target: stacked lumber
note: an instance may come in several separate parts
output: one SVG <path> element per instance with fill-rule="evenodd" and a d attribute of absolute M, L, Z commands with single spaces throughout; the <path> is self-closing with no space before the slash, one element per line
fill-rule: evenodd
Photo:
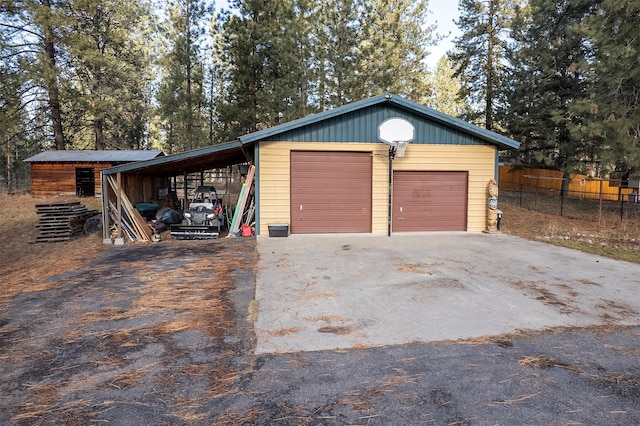
<path fill-rule="evenodd" d="M 96 215 L 99 212 L 95 210 L 89 210 L 79 202 L 52 202 L 50 203 L 36 204 L 36 213 L 40 216 L 38 224 L 35 226 L 40 230 L 35 242 L 55 242 L 68 241 L 82 234 L 83 230 L 84 224 L 89 217 Z"/>
<path fill-rule="evenodd" d="M 132 204 L 124 192 L 120 190 L 116 181 L 112 176 L 106 176 L 108 182 L 115 193 L 120 195 L 121 199 L 121 210 L 118 214 L 117 206 L 109 201 L 109 213 L 110 217 L 117 226 L 118 220 L 120 218 L 120 224 L 123 234 L 131 241 L 137 241 L 150 242 L 152 239 L 153 231 L 139 212 Z"/>

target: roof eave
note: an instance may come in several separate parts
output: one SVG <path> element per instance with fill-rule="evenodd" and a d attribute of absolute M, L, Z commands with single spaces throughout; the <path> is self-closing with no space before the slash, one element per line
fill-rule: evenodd
<path fill-rule="evenodd" d="M 398 96 L 392 96 L 388 101 L 402 107 L 419 113 L 432 120 L 446 125 L 453 126 L 466 133 L 479 138 L 496 146 L 500 149 L 518 149 L 521 143 L 489 130 L 476 126 L 461 119 L 447 115 L 431 108 L 418 104 Z"/>
<path fill-rule="evenodd" d="M 187 160 L 191 158 L 195 158 L 204 154 L 208 154 L 222 151 L 226 149 L 241 148 L 243 147 L 239 140 L 221 144 L 170 155 L 166 155 L 149 160 L 136 162 L 113 167 L 103 170 L 104 175 L 108 175 L 133 171 L 158 165 Z"/>
<path fill-rule="evenodd" d="M 381 95 L 371 98 L 359 101 L 322 112 L 314 114 L 298 119 L 246 135 L 240 137 L 239 140 L 244 144 L 254 142 L 268 138 L 275 135 L 338 116 L 380 103 L 383 100 L 389 95 Z"/>
<path fill-rule="evenodd" d="M 373 97 L 302 118 L 243 136 L 238 139 L 244 144 L 258 141 L 292 130 L 374 105 L 385 103 L 390 103 L 418 114 L 445 125 L 452 126 L 463 132 L 479 138 L 501 149 L 518 149 L 521 144 L 516 141 L 488 130 L 479 127 L 457 118 L 447 115 L 394 94 L 384 94 Z"/>

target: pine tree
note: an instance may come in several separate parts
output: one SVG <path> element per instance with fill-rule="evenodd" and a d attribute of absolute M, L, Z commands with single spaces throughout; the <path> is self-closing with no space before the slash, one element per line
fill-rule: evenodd
<path fill-rule="evenodd" d="M 427 77 L 428 71 L 424 61 L 428 54 L 428 47 L 435 43 L 434 26 L 427 26 L 428 6 L 427 1 L 399 0 L 370 0 L 367 4 L 367 10 L 361 25 L 362 31 L 358 43 L 357 73 L 356 80 L 359 84 L 357 98 L 364 98 L 387 92 L 395 93 L 421 103 L 426 102 L 429 90 Z"/>
<path fill-rule="evenodd" d="M 209 36 L 211 39 L 211 46 L 207 60 L 205 79 L 206 103 L 206 116 L 208 128 L 208 141 L 209 145 L 224 142 L 221 138 L 221 130 L 222 124 L 220 121 L 218 112 L 221 104 L 224 98 L 225 84 L 225 79 L 229 71 L 229 65 L 225 62 L 224 55 L 223 32 L 224 13 L 219 16 L 212 15 L 208 28 Z"/>
<path fill-rule="evenodd" d="M 582 114 L 588 118 L 582 126 L 573 126 L 574 132 L 602 140 L 601 160 L 604 169 L 610 170 L 627 171 L 640 168 L 640 99 L 638 95 L 640 84 L 640 59 L 638 55 L 640 44 L 637 33 L 640 20 L 640 3 L 632 0 L 617 1 L 603 0 L 598 4 L 598 11 L 589 19 L 584 27 L 591 38 L 595 51 L 594 57 L 583 63 L 584 68 L 593 71 L 597 77 L 594 81 L 593 89 L 588 99 L 576 107 L 575 113 Z"/>
<path fill-rule="evenodd" d="M 486 129 L 493 130 L 497 127 L 494 121 L 494 115 L 497 109 L 505 104 L 501 89 L 504 84 L 506 57 L 509 30 L 516 6 L 521 0 L 460 0 L 459 5 L 460 17 L 457 24 L 463 34 L 454 40 L 454 50 L 449 54 L 456 70 L 454 76 L 460 79 L 463 85 L 461 95 L 473 109 L 473 113 L 466 118 L 473 121 L 481 119 Z"/>
<path fill-rule="evenodd" d="M 357 76 L 358 52 L 358 43 L 364 19 L 364 0 L 330 0 L 325 2 L 320 1 L 317 9 L 314 30 L 316 42 L 313 47 L 314 55 L 314 61 L 317 73 L 318 109 L 323 110 L 349 103 L 360 98 L 359 94 L 355 91 L 358 86 Z"/>
<path fill-rule="evenodd" d="M 168 52 L 160 61 L 163 71 L 163 76 L 158 95 L 159 111 L 164 123 L 169 152 L 178 152 L 204 146 L 207 142 L 206 102 L 204 84 L 204 65 L 201 60 L 204 25 L 203 19 L 210 12 L 203 2 L 196 0 L 176 0 L 168 9 L 169 18 L 166 36 L 170 44 Z"/>
<path fill-rule="evenodd" d="M 117 2 L 105 2 L 101 0 L 74 0 L 65 11 L 68 24 L 64 27 L 62 40 L 66 45 L 68 66 L 73 75 L 73 81 L 67 86 L 67 103 L 75 112 L 77 130 L 74 135 L 76 147 L 85 148 L 89 146 L 90 134 L 94 149 L 123 149 L 142 146 L 148 114 L 147 90 L 150 60 L 149 51 L 145 44 L 144 36 L 147 32 L 144 18 L 149 12 L 136 0 L 129 0 Z M 82 123 L 90 123 L 85 128 Z"/>
<path fill-rule="evenodd" d="M 53 138 L 56 149 L 65 149 L 66 140 L 64 136 L 59 88 L 60 82 L 60 72 L 57 62 L 58 57 L 56 40 L 59 33 L 59 26 L 62 22 L 58 4 L 52 4 L 50 0 L 38 1 L 0 1 L 0 25 L 3 41 L 3 53 L 2 60 L 7 62 L 18 63 L 23 70 L 28 73 L 28 77 L 24 83 L 23 92 L 31 96 L 21 97 L 20 102 L 26 107 L 28 103 L 37 102 L 43 98 L 39 94 L 47 94 L 48 112 Z M 36 87 L 43 89 L 38 91 Z"/>
<path fill-rule="evenodd" d="M 24 124 L 26 119 L 24 112 L 21 108 L 20 89 L 23 84 L 21 73 L 9 64 L 0 64 L 0 175 L 0 182 L 4 181 L 6 188 L 10 191 L 12 190 L 15 178 L 14 170 L 16 161 L 14 157 L 14 148 L 17 142 L 25 137 L 25 128 Z M 5 51 L 0 44 L 0 52 Z"/>
<path fill-rule="evenodd" d="M 588 168 L 598 157 L 598 140 L 591 135 L 576 130 L 584 125 L 584 115 L 575 113 L 574 109 L 588 99 L 593 76 L 580 67 L 592 57 L 591 41 L 583 31 L 584 21 L 597 10 L 592 0 L 567 0 L 551 3 L 544 0 L 531 0 L 528 9 L 522 11 L 513 35 L 515 46 L 508 59 L 512 65 L 510 71 L 511 91 L 508 97 L 509 104 L 505 124 L 513 138 L 522 143 L 520 150 L 513 153 L 519 164 L 531 167 L 548 168 L 562 171 L 567 175 L 578 172 L 584 173 L 589 172 Z"/>
<path fill-rule="evenodd" d="M 220 108 L 220 120 L 226 124 L 226 135 L 230 139 L 275 125 L 282 119 L 291 120 L 306 114 L 308 94 L 304 91 L 309 81 L 307 72 L 310 54 L 307 45 L 308 34 L 304 34 L 303 18 L 306 12 L 310 10 L 309 5 L 289 0 L 277 0 L 266 2 L 259 0 L 239 0 L 232 3 L 238 13 L 230 15 L 224 26 L 225 36 L 226 59 L 231 67 L 225 101 Z"/>
<path fill-rule="evenodd" d="M 445 55 L 440 58 L 433 73 L 430 77 L 430 93 L 426 105 L 440 112 L 456 117 L 460 117 L 467 109 L 459 94 L 460 90 L 460 83 L 458 79 L 454 77 L 454 71 L 450 60 Z"/>

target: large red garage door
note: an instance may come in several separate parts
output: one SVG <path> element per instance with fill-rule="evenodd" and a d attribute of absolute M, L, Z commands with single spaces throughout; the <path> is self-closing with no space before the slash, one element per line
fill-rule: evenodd
<path fill-rule="evenodd" d="M 371 153 L 353 152 L 321 152 L 291 151 L 291 233 L 345 233 L 349 232 L 364 233 L 371 233 L 372 161 Z"/>
<path fill-rule="evenodd" d="M 392 228 L 394 232 L 421 231 L 466 231 L 467 213 L 467 198 L 468 172 L 419 172 L 395 171 L 393 177 L 393 207 Z"/>

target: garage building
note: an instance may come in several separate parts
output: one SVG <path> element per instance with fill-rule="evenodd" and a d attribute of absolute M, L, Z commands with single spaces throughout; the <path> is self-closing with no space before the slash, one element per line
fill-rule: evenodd
<path fill-rule="evenodd" d="M 397 96 L 388 94 L 378 96 L 243 136 L 233 142 L 138 163 L 106 169 L 103 173 L 111 175 L 120 173 L 129 183 L 122 188 L 125 193 L 142 194 L 133 190 L 136 180 L 151 176 L 166 178 L 246 162 L 255 163 L 256 234 L 268 235 L 268 224 L 288 224 L 290 233 L 372 233 L 432 231 L 481 231 L 486 229 L 488 180 L 498 178 L 498 150 L 519 148 L 518 142 Z M 395 146 L 397 141 L 409 140 L 403 155 Z M 133 202 L 147 201 L 134 196 Z M 389 122 L 400 126 L 385 127 Z M 107 190 L 107 198 L 115 195 Z"/>

